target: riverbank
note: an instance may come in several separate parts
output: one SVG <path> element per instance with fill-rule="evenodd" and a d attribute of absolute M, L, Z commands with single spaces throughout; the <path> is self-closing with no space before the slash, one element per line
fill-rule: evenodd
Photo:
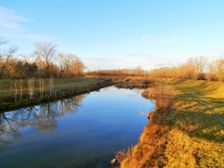
<path fill-rule="evenodd" d="M 111 84 L 111 80 L 99 78 L 81 77 L 77 77 L 76 78 L 72 78 L 38 79 L 30 79 L 14 80 L 8 79 L 0 81 L 0 111 L 15 109 L 21 107 L 25 107 L 31 105 L 37 104 L 54 100 L 78 95 L 96 90 L 98 90 Z"/>
<path fill-rule="evenodd" d="M 155 96 L 157 100 L 157 108 L 155 112 L 149 113 L 150 123 L 145 128 L 139 140 L 139 143 L 126 154 L 126 158 L 121 162 L 121 168 L 137 168 L 160 167 L 223 167 L 224 163 L 223 152 L 224 154 L 224 94 L 224 84 L 220 82 L 197 81 L 189 80 L 160 79 L 153 82 L 157 88 L 153 90 L 151 89 L 146 90 L 143 95 L 148 97 Z M 163 89 L 171 87 L 174 89 Z M 162 86 L 162 88 L 157 86 Z"/>
<path fill-rule="evenodd" d="M 101 76 L 97 75 L 93 75 L 88 77 L 100 78 L 108 80 L 110 80 L 113 84 L 114 85 L 119 88 L 130 88 L 128 89 L 136 88 L 140 88 L 140 89 L 144 88 L 148 88 L 150 86 L 151 82 L 149 79 L 149 77 L 145 76 L 135 76 L 129 75 L 113 76 L 105 75 Z"/>

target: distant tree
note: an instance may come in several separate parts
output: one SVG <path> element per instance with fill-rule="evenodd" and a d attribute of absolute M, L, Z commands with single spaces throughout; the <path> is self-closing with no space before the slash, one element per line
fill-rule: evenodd
<path fill-rule="evenodd" d="M 68 77 L 68 76 L 72 76 L 73 74 L 73 65 L 77 58 L 74 54 L 65 54 L 61 53 L 59 54 L 61 66 L 61 70 L 63 74 L 63 76 Z"/>
<path fill-rule="evenodd" d="M 197 75 L 195 65 L 193 61 L 193 59 L 189 59 L 186 63 L 183 64 L 178 68 L 179 74 L 178 76 L 183 79 L 197 79 Z"/>
<path fill-rule="evenodd" d="M 45 69 L 46 76 L 48 77 L 52 74 L 50 74 L 51 69 L 49 68 L 52 68 L 52 62 L 53 60 L 56 56 L 56 50 L 57 52 L 56 47 L 57 47 L 54 43 L 50 42 L 39 42 L 35 44 L 35 51 L 34 53 L 36 56 L 37 61 L 39 61 L 39 63 L 43 64 L 43 65 Z"/>
<path fill-rule="evenodd" d="M 35 77 L 54 77 L 82 75 L 85 67 L 81 60 L 73 54 L 60 54 L 60 60 L 56 59 L 58 55 L 56 54 L 57 50 L 55 44 L 51 42 L 39 42 L 35 44 L 35 50 L 31 56 L 22 55 L 22 59 L 17 56 L 16 58 L 15 54 L 17 50 L 17 47 L 8 47 L 5 41 L 0 38 L 0 77 L 9 78 L 26 78 Z M 59 67 L 59 61 L 61 61 L 61 65 Z"/>
<path fill-rule="evenodd" d="M 13 69 L 13 73 L 12 75 L 17 78 L 29 78 L 35 76 L 38 69 L 37 65 L 35 64 L 37 63 L 31 63 L 27 62 L 17 61 L 17 62 L 13 64 L 15 64 L 13 68 L 14 70 Z"/>
<path fill-rule="evenodd" d="M 177 75 L 181 78 L 186 79 L 201 79 L 205 78 L 203 76 L 205 68 L 207 64 L 207 58 L 205 57 L 201 56 L 199 57 L 189 58 L 186 63 L 185 63 L 180 66 L 179 65 L 178 72 L 179 74 Z"/>
<path fill-rule="evenodd" d="M 196 78 L 199 79 L 203 79 L 203 73 L 207 64 L 207 58 L 203 56 L 199 56 L 201 57 L 197 57 L 193 58 L 193 62 L 195 67 L 196 73 Z"/>
<path fill-rule="evenodd" d="M 72 71 L 73 75 L 77 76 L 81 76 L 83 73 L 85 68 L 84 64 L 79 58 L 75 58 L 75 59 L 72 65 Z"/>
<path fill-rule="evenodd" d="M 18 48 L 14 46 L 6 47 L 3 48 L 3 45 L 7 44 L 5 43 L 7 42 L 0 39 L 0 48 L 1 46 L 0 51 L 0 76 L 6 78 L 7 78 L 11 75 L 9 75 L 10 68 L 11 68 L 9 64 L 11 59 L 12 59 Z"/>
<path fill-rule="evenodd" d="M 26 77 L 31 77 L 35 75 L 38 69 L 37 65 L 34 61 L 34 63 L 30 63 L 26 62 L 24 65 L 24 73 Z"/>
<path fill-rule="evenodd" d="M 17 61 L 14 67 L 14 75 L 16 78 L 23 77 L 24 77 L 24 66 L 22 61 L 18 61 L 18 63 Z"/>
<path fill-rule="evenodd" d="M 209 81 L 213 81 L 217 79 L 217 71 L 216 62 L 212 61 L 214 62 L 212 62 L 208 64 L 208 68 L 206 74 L 206 79 Z"/>
<path fill-rule="evenodd" d="M 217 77 L 219 81 L 224 81 L 224 59 L 218 59 L 216 62 L 217 73 Z"/>

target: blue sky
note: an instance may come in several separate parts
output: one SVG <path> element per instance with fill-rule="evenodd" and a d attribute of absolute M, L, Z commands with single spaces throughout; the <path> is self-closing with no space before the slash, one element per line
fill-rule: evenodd
<path fill-rule="evenodd" d="M 17 45 L 19 48 L 18 54 L 30 54 L 33 50 L 33 44 L 37 41 L 51 40 L 58 44 L 58 51 L 75 53 L 81 58 L 89 69 L 131 68 L 137 66 L 141 66 L 146 69 L 157 67 L 173 65 L 184 62 L 188 58 L 203 55 L 212 58 L 221 57 L 224 53 L 224 1 L 222 0 L 121 0 L 0 0 L 0 36 L 5 38 L 11 44 Z"/>

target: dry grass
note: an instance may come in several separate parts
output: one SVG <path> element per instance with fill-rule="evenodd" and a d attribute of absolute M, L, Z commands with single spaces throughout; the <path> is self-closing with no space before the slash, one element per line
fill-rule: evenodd
<path fill-rule="evenodd" d="M 224 101 L 223 93 L 219 93 L 224 89 L 224 83 L 216 82 L 197 81 L 189 80 L 185 81 L 175 80 L 167 80 L 161 79 L 156 82 L 160 85 L 162 84 L 169 85 L 177 90 L 178 90 L 174 100 L 167 108 L 159 108 L 154 112 L 152 121 L 145 128 L 138 144 L 133 150 L 132 155 L 124 160 L 121 165 L 122 168 L 139 168 L 162 167 L 224 167 Z M 163 89 L 159 89 L 163 94 Z"/>
<path fill-rule="evenodd" d="M 109 83 L 105 80 L 93 78 L 81 77 L 77 77 L 75 78 L 66 78 L 44 79 L 28 79 L 17 80 L 13 79 L 5 80 L 0 80 L 0 110 L 5 110 L 13 108 L 20 106 L 23 106 L 35 103 L 39 103 L 45 101 L 66 97 L 72 96 L 93 90 L 99 89 Z"/>
<path fill-rule="evenodd" d="M 159 86 L 154 86 L 147 89 L 143 91 L 142 95 L 147 98 L 152 99 L 154 99 L 153 98 L 157 100 L 156 103 L 156 107 L 159 109 L 166 109 L 171 106 L 172 103 L 174 99 L 177 94 L 177 91 L 172 87 L 168 85 L 157 85 Z"/>

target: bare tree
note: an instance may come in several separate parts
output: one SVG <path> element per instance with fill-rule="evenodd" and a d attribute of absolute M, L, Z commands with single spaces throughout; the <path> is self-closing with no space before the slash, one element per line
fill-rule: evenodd
<path fill-rule="evenodd" d="M 72 66 L 72 69 L 73 75 L 78 76 L 82 75 L 84 71 L 85 67 L 84 63 L 78 58 L 76 58 Z"/>
<path fill-rule="evenodd" d="M 0 49 L 0 75 L 3 77 L 9 77 L 9 72 L 10 66 L 9 64 L 10 60 L 16 52 L 18 49 L 18 48 L 14 46 L 9 46 L 11 47 L 5 48 Z M 6 41 L 0 39 L 0 46 L 4 46 L 2 45 L 6 44 Z"/>
<path fill-rule="evenodd" d="M 217 70 L 217 65 L 215 61 L 212 61 L 212 62 L 208 64 L 208 69 L 206 74 L 206 78 L 209 82 L 210 81 L 216 80 L 217 76 L 216 78 Z"/>
<path fill-rule="evenodd" d="M 22 55 L 14 57 L 14 55 L 17 51 L 17 47 L 9 47 L 6 42 L 0 36 L 0 77 L 7 78 L 24 78 L 36 76 L 37 77 L 58 77 L 62 71 L 64 76 L 68 76 L 81 75 L 85 67 L 81 60 L 73 54 L 57 54 L 57 47 L 54 43 L 50 42 L 39 42 L 35 44 L 35 48 L 34 52 L 30 55 Z M 57 56 L 59 56 L 61 63 L 61 68 L 59 65 L 59 60 L 56 60 Z"/>
<path fill-rule="evenodd" d="M 179 67 L 179 74 L 180 78 L 185 79 L 197 79 L 197 75 L 196 68 L 194 61 L 193 57 L 192 59 L 191 57 L 188 61 Z"/>
<path fill-rule="evenodd" d="M 63 72 L 64 76 L 68 76 L 72 75 L 72 67 L 75 62 L 77 58 L 74 54 L 66 54 L 60 53 L 59 55 L 61 63 L 61 69 Z"/>
<path fill-rule="evenodd" d="M 224 59 L 221 58 L 217 60 L 216 63 L 217 73 L 217 77 L 219 81 L 224 81 Z"/>
<path fill-rule="evenodd" d="M 52 62 L 56 55 L 56 50 L 57 52 L 56 47 L 57 47 L 54 43 L 50 42 L 39 42 L 35 44 L 35 50 L 34 54 L 36 55 L 37 60 L 38 60 L 43 63 L 46 69 L 47 76 L 49 77 L 50 75 L 50 69 Z"/>
<path fill-rule="evenodd" d="M 199 56 L 201 57 L 197 57 L 193 58 L 193 62 L 195 67 L 196 72 L 196 76 L 198 80 L 199 79 L 201 78 L 207 63 L 207 58 L 203 56 Z"/>

